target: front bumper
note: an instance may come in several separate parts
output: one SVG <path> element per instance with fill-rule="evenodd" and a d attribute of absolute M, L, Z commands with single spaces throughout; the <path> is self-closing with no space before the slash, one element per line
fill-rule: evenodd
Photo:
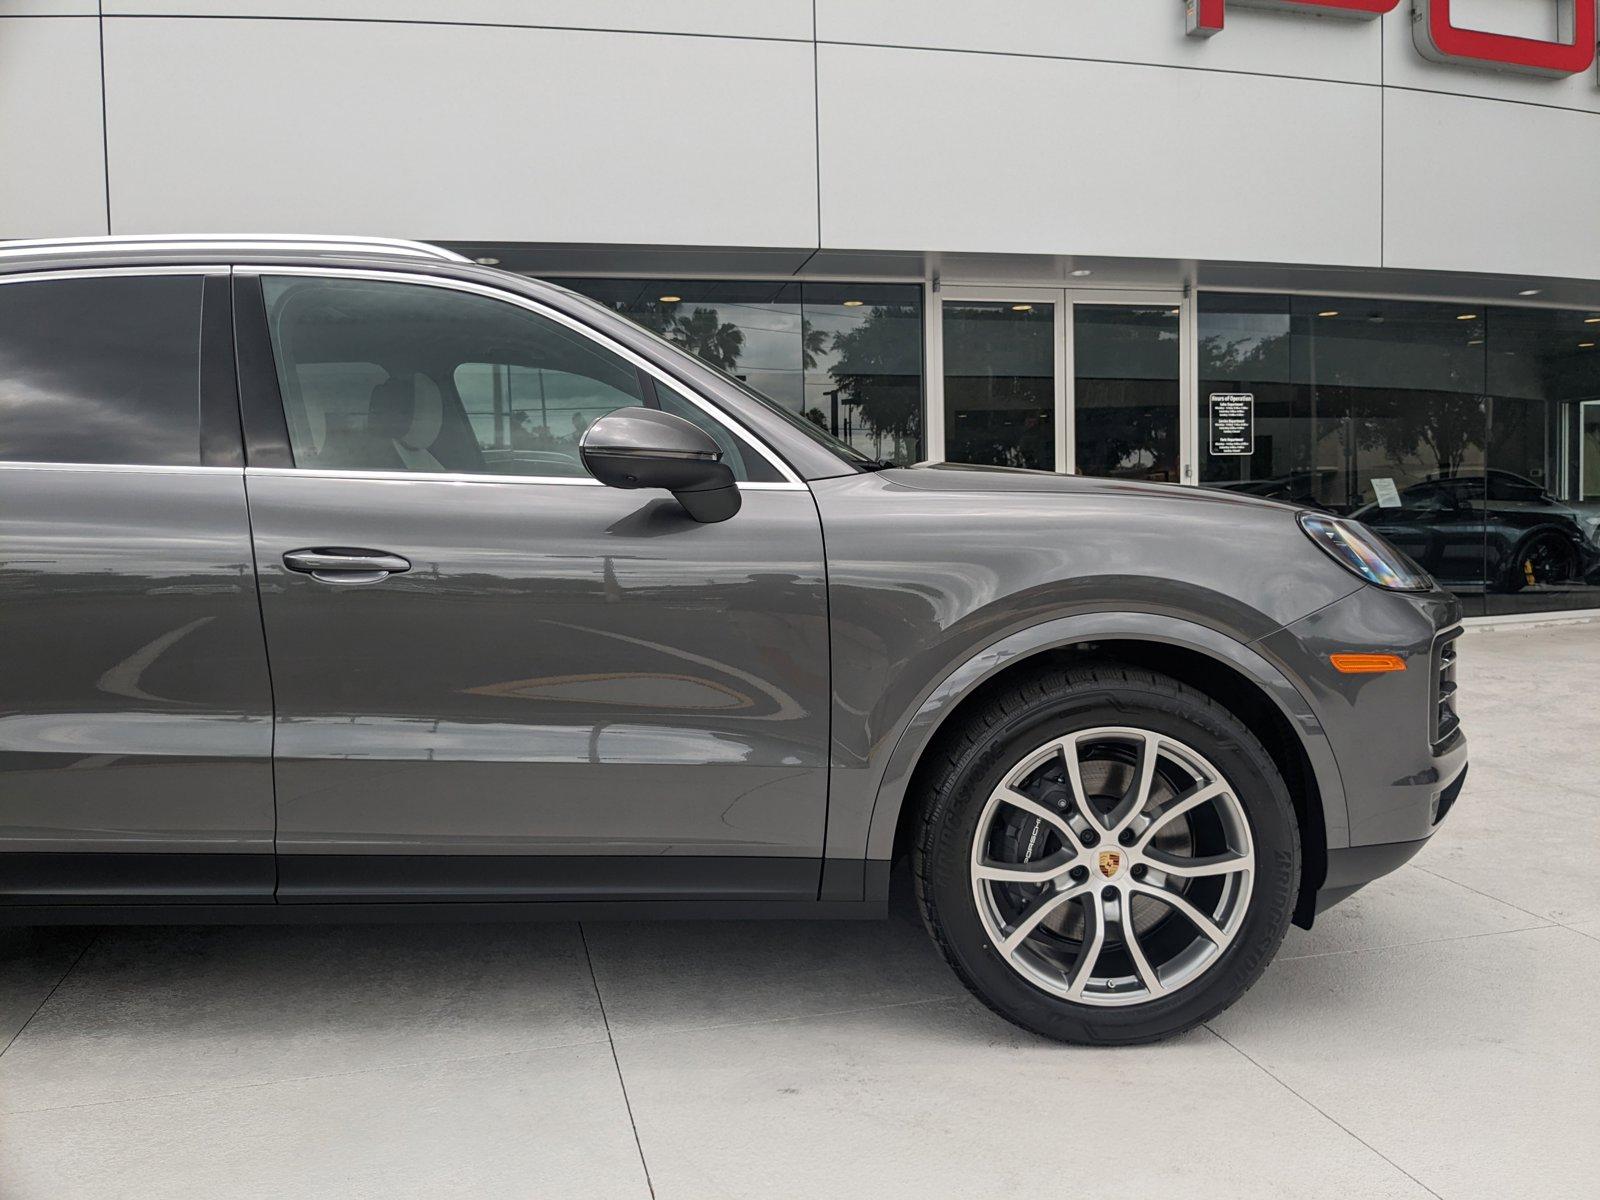
<path fill-rule="evenodd" d="M 1321 879 L 1315 883 L 1314 911 L 1320 912 L 1411 858 L 1434 832 L 1462 791 L 1467 769 L 1467 739 L 1453 715 L 1453 670 L 1449 658 L 1460 632 L 1460 602 L 1444 591 L 1413 595 L 1368 586 L 1256 643 L 1299 683 L 1328 740 L 1345 793 L 1346 828 L 1340 831 L 1330 819 Z M 1406 661 L 1405 671 L 1370 675 L 1345 675 L 1334 670 L 1328 656 L 1343 652 L 1396 653 Z"/>
<path fill-rule="evenodd" d="M 1329 849 L 1324 879 L 1315 892 L 1314 913 L 1320 913 L 1347 898 L 1367 884 L 1399 868 L 1417 854 L 1432 836 L 1413 840 Z M 1442 821 L 1462 789 L 1467 777 L 1467 766 L 1463 765 L 1458 775 L 1442 792 L 1434 828 Z"/>

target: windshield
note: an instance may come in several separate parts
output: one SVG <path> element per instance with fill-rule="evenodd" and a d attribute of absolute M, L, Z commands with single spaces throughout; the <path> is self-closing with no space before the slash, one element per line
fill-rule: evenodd
<path fill-rule="evenodd" d="M 699 357 L 691 355 L 696 363 L 713 373 L 786 422 L 789 426 L 849 465 L 858 469 L 870 470 L 883 465 L 805 417 L 792 411 L 717 365 Z M 612 317 L 627 317 L 601 302 L 548 280 L 539 280 L 545 286 L 555 288 L 581 302 L 588 307 L 599 310 Z M 645 325 L 630 321 L 634 327 L 656 341 L 680 354 L 690 353 Z"/>

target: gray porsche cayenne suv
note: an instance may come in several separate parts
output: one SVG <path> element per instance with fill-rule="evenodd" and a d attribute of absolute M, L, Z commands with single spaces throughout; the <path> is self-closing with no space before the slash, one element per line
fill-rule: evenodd
<path fill-rule="evenodd" d="M 908 859 L 923 919 L 957 975 L 992 1008 L 1024 1027 L 1067 1042 L 1128 1043 L 1170 1036 L 1218 1013 L 1260 976 L 1286 932 L 1416 853 L 1460 793 L 1467 757 L 1453 702 L 1458 603 L 1379 537 L 1353 522 L 1234 494 L 1040 473 L 876 462 L 613 312 L 561 288 L 487 268 L 430 246 L 372 239 L 200 238 L 0 244 L 0 912 L 8 923 L 883 916 L 892 862 Z"/>

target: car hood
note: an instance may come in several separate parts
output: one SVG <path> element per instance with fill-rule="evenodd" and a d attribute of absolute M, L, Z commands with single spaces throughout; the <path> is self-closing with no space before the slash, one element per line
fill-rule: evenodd
<path fill-rule="evenodd" d="M 1041 494 L 1142 497 L 1207 505 L 1222 509 L 1273 510 L 1292 513 L 1303 506 L 1221 490 L 1175 484 L 1100 478 L 1043 471 L 944 463 L 927 463 L 881 471 L 881 478 L 900 486 L 941 493 Z"/>

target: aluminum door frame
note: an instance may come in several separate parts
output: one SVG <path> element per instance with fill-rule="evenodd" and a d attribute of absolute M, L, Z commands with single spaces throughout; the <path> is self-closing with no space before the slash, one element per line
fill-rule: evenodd
<path fill-rule="evenodd" d="M 1077 473 L 1075 423 L 1076 412 L 1073 307 L 1078 304 L 1177 308 L 1179 325 L 1179 474 L 1182 484 L 1195 485 L 1199 478 L 1200 426 L 1196 379 L 1198 347 L 1193 293 L 1177 289 L 1105 289 L 962 284 L 931 287 L 926 297 L 927 385 L 927 443 L 929 460 L 938 462 L 945 457 L 945 391 L 944 386 L 943 303 L 948 301 L 1049 303 L 1054 306 L 1055 332 L 1054 376 L 1055 470 L 1059 473 Z"/>
<path fill-rule="evenodd" d="M 1178 408 L 1179 437 L 1178 482 L 1194 485 L 1198 478 L 1199 432 L 1198 400 L 1195 384 L 1197 350 L 1192 299 L 1179 290 L 1081 289 L 1068 288 L 1064 290 L 1066 310 L 1064 324 L 1066 377 L 1065 382 L 1067 427 L 1068 472 L 1077 473 L 1075 424 L 1076 410 L 1076 382 L 1073 311 L 1077 305 L 1118 306 L 1144 308 L 1165 307 L 1177 311 L 1179 341 Z"/>
<path fill-rule="evenodd" d="M 1070 468 L 1072 448 L 1065 416 L 1068 410 L 1067 374 L 1070 331 L 1065 324 L 1066 297 L 1065 288 L 990 286 L 945 286 L 935 293 L 938 303 L 930 306 L 930 346 L 937 346 L 937 353 L 929 355 L 930 364 L 937 360 L 937 376 L 930 370 L 928 375 L 929 457 L 937 462 L 945 457 L 945 402 L 944 385 L 943 306 L 945 301 L 1052 304 L 1054 320 L 1053 349 L 1054 471 L 1065 474 Z"/>

